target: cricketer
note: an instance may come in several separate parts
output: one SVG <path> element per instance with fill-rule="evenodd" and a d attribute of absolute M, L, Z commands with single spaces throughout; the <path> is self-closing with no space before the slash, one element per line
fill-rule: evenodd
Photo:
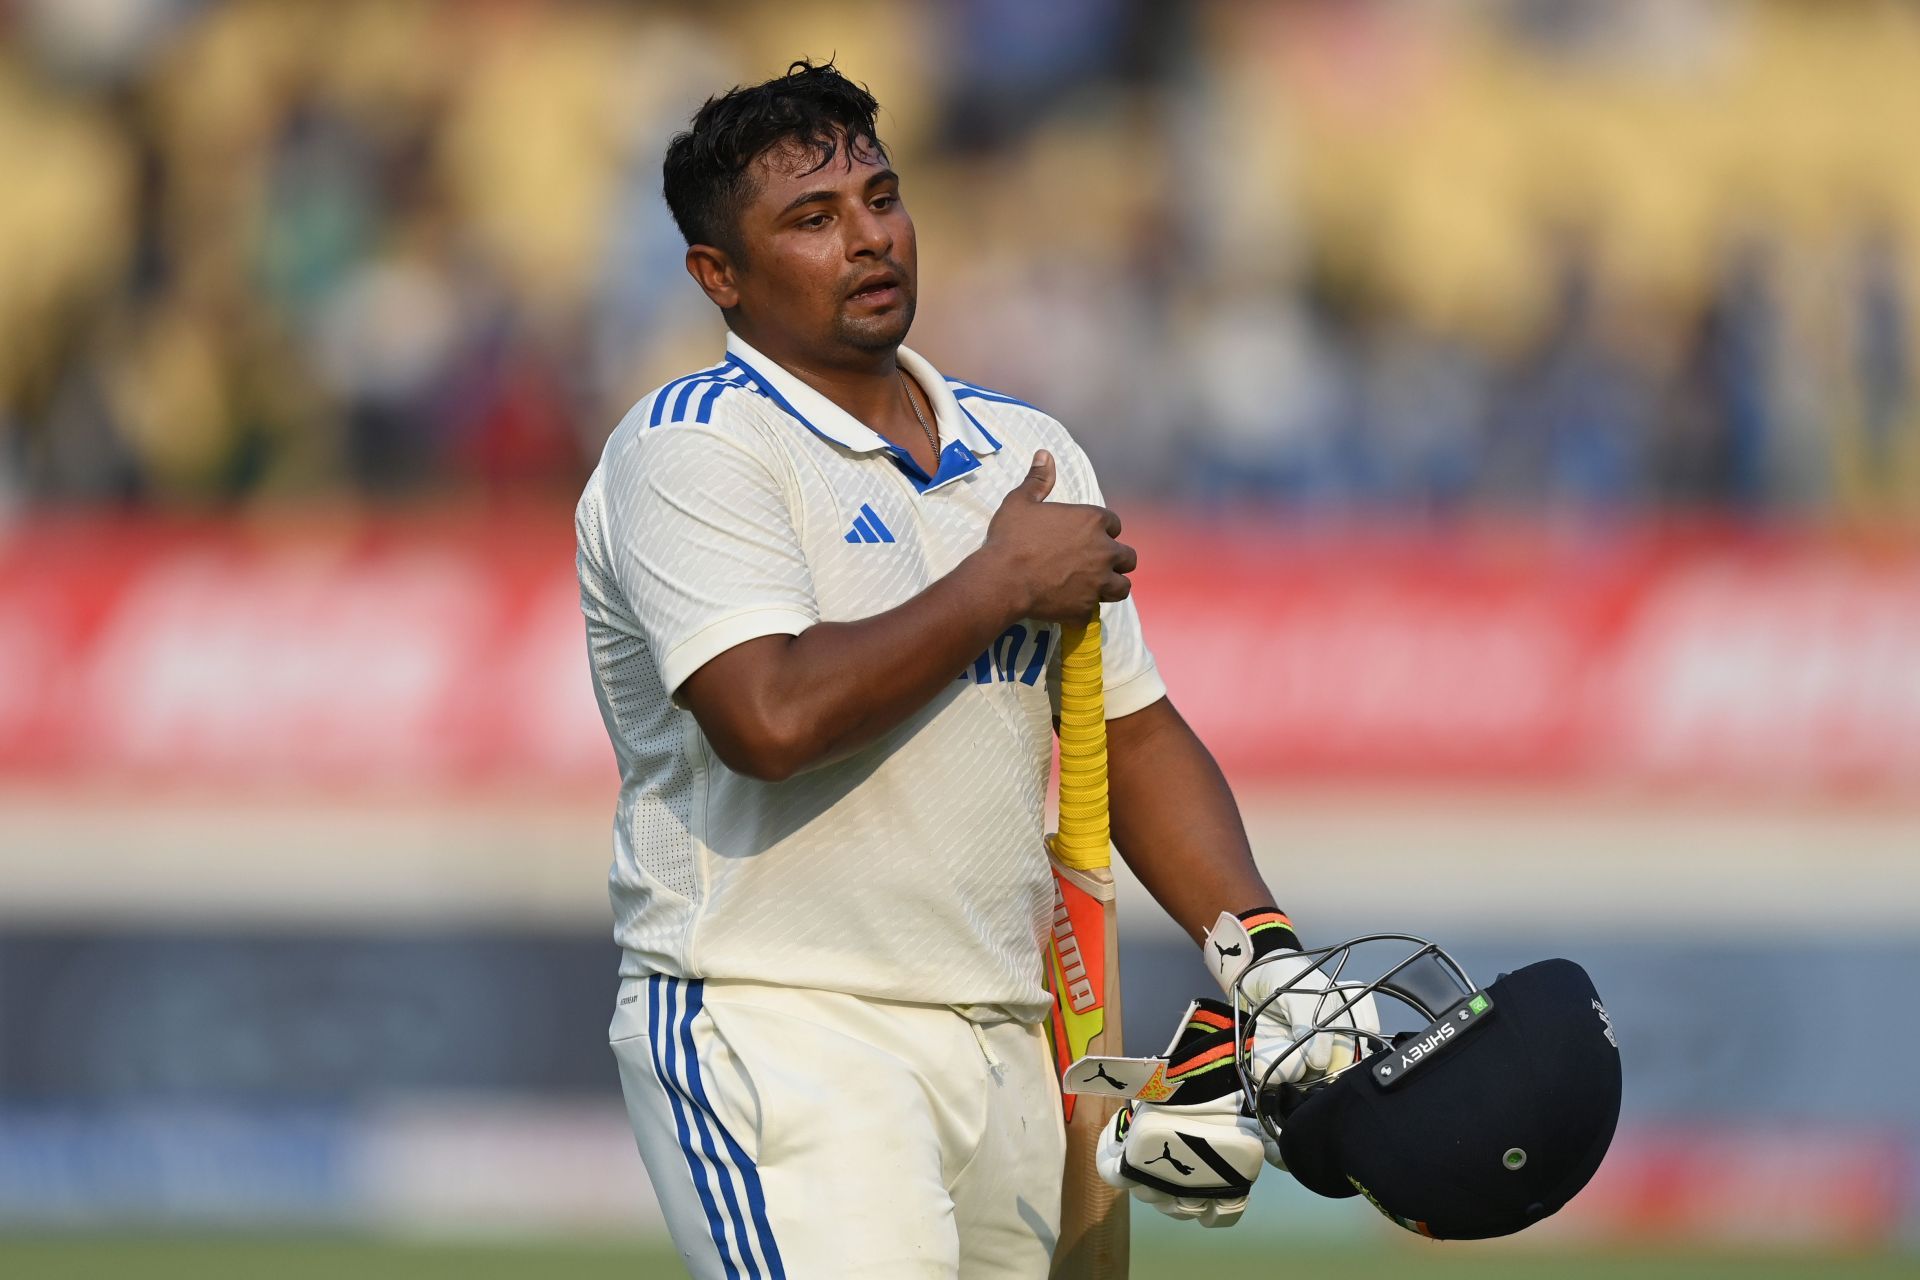
<path fill-rule="evenodd" d="M 1154 898 L 1198 943 L 1227 916 L 1240 945 L 1265 956 L 1300 945 L 1254 866 L 1240 816 L 1219 768 L 1169 700 L 1128 590 L 1136 560 L 1081 448 L 1058 421 L 1014 396 L 947 375 L 905 344 L 917 307 L 917 244 L 903 184 L 875 128 L 876 100 L 833 67 L 800 61 L 781 77 L 710 99 L 666 151 L 663 195 L 687 243 L 685 267 L 728 327 L 723 358 L 647 394 L 615 429 L 577 507 L 578 571 L 593 683 L 620 770 L 610 883 L 623 966 L 610 1035 L 637 1144 L 686 1267 L 696 1277 L 1044 1277 L 1059 1227 L 1063 1140 L 1060 1087 L 1042 1027 L 1050 1006 L 1040 959 L 1054 898 L 1043 834 L 1062 623 L 1102 622 L 1113 845 Z M 1259 1034 L 1286 1037 L 1288 1001 L 1280 1000 Z M 1252 1123 L 1223 1110 L 1223 1130 Z"/>

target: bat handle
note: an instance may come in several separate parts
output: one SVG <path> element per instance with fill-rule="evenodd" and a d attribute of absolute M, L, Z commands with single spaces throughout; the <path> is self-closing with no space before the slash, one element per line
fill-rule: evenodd
<path fill-rule="evenodd" d="M 1108 770 L 1100 623 L 1097 615 L 1084 625 L 1063 628 L 1060 703 L 1060 817 L 1054 852 L 1064 865 L 1084 870 L 1107 866 L 1110 861 L 1110 825 L 1108 813 Z"/>

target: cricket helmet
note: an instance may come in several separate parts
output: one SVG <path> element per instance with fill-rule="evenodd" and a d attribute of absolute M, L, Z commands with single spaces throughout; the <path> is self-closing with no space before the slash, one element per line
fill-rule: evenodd
<path fill-rule="evenodd" d="M 1592 1179 L 1617 1127 L 1622 1085 L 1617 1042 L 1606 1010 L 1583 968 L 1566 959 L 1548 959 L 1505 974 L 1481 989 L 1439 945 L 1409 934 L 1371 934 L 1300 953 L 1281 953 L 1251 964 L 1234 983 L 1236 1064 L 1248 1105 L 1278 1146 L 1287 1169 L 1307 1188 L 1330 1198 L 1362 1195 L 1398 1226 L 1435 1239 L 1477 1239 L 1514 1233 L 1556 1212 Z M 1256 1062 L 1252 1029 L 1265 1008 L 1296 988 L 1313 991 L 1315 973 L 1327 979 L 1311 1027 L 1292 1027 L 1290 1044 L 1273 1054 L 1270 1037 Z M 1358 1041 L 1349 1064 L 1318 1079 L 1288 1084 L 1281 1066 L 1317 1033 Z M 1308 965 L 1269 991 L 1247 977 L 1285 954 L 1305 959 Z M 1412 1021 L 1412 1030 L 1374 1032 L 1358 1027 L 1348 1011 L 1370 995 L 1385 1026 Z"/>

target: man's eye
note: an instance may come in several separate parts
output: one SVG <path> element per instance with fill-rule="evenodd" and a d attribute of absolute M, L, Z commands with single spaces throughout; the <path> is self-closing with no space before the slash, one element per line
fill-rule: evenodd
<path fill-rule="evenodd" d="M 877 209 L 889 208 L 898 203 L 898 196 L 894 194 L 884 194 L 874 198 L 872 205 Z"/>
<path fill-rule="evenodd" d="M 797 225 L 803 228 L 815 229 L 825 226 L 829 216 L 824 213 L 818 213 L 801 220 Z"/>

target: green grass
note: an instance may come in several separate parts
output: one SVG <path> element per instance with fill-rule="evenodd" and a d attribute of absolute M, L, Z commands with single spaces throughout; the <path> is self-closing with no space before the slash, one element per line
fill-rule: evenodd
<path fill-rule="evenodd" d="M 647 1243 L 415 1243 L 336 1237 L 230 1236 L 0 1236 L 0 1275 L 12 1280 L 333 1280 L 662 1280 L 684 1275 L 670 1249 Z M 1290 1248 L 1195 1233 L 1188 1237 L 1150 1238 L 1138 1242 L 1131 1280 L 1201 1280 L 1206 1275 L 1301 1278 L 1463 1280 L 1777 1280 L 1806 1277 L 1822 1280 L 1911 1280 L 1920 1270 L 1912 1257 L 1855 1258 L 1826 1255 L 1618 1253 L 1565 1253 L 1513 1245 L 1428 1245 L 1413 1241 L 1372 1249 Z"/>

